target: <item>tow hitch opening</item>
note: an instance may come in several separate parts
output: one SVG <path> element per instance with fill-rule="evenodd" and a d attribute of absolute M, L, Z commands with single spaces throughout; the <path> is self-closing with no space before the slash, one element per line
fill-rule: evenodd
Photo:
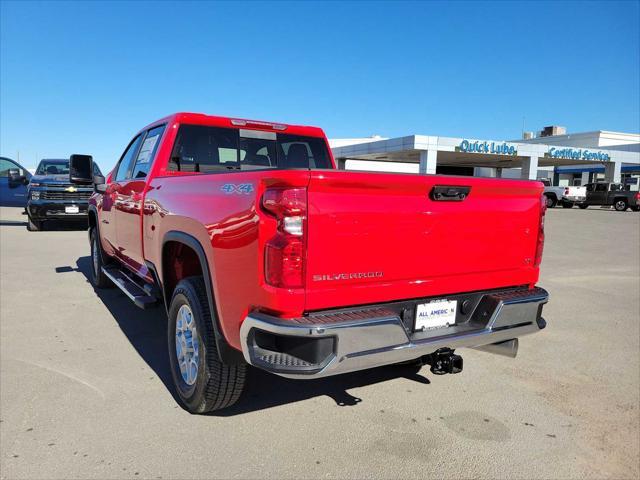
<path fill-rule="evenodd" d="M 434 375 L 455 374 L 460 373 L 463 369 L 463 360 L 461 356 L 454 353 L 454 350 L 449 348 L 442 348 L 437 351 L 423 357 L 422 356 L 423 363 L 431 366 L 430 370 Z"/>

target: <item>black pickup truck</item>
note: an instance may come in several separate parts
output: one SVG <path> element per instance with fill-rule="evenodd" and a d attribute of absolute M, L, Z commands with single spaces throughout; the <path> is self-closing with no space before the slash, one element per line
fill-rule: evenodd
<path fill-rule="evenodd" d="M 625 211 L 628 207 L 635 211 L 640 211 L 640 192 L 636 191 L 625 190 L 625 186 L 620 183 L 598 182 L 596 183 L 590 183 L 586 185 L 586 200 L 578 204 L 579 208 L 586 209 L 589 205 L 612 206 L 618 211 Z"/>
<path fill-rule="evenodd" d="M 41 230 L 43 222 L 50 219 L 63 220 L 76 220 L 87 221 L 88 200 L 93 192 L 93 185 L 74 185 L 69 182 L 69 159 L 42 159 L 28 185 L 28 199 L 27 203 L 28 223 L 28 230 L 35 231 Z M 94 176 L 103 176 L 94 162 Z"/>

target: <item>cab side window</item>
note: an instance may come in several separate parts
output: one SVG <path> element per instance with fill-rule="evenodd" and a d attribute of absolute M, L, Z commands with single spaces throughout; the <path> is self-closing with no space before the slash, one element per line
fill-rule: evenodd
<path fill-rule="evenodd" d="M 165 126 L 163 125 L 149 130 L 141 147 L 136 160 L 131 176 L 132 179 L 140 179 L 146 177 L 153 161 L 161 139 Z"/>
<path fill-rule="evenodd" d="M 212 127 L 197 125 L 185 125 L 180 126 L 169 164 L 167 170 L 174 171 L 210 173 L 219 171 L 240 170 L 238 159 L 238 130 L 230 128 Z"/>
<path fill-rule="evenodd" d="M 601 183 L 603 184 L 596 184 L 596 191 L 599 192 L 606 192 L 607 190 L 607 184 Z"/>
<path fill-rule="evenodd" d="M 10 160 L 9 159 L 1 158 L 0 161 L 0 176 L 7 176 L 10 169 L 21 169 L 19 166 Z"/>
<path fill-rule="evenodd" d="M 136 155 L 139 146 L 141 142 L 142 136 L 138 135 L 129 145 L 123 154 L 119 162 L 114 178 L 115 181 L 122 181 L 126 179 L 132 163 Z"/>

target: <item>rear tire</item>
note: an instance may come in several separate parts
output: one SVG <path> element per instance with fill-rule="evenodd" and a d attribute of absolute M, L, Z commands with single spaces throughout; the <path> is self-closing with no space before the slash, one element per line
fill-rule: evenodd
<path fill-rule="evenodd" d="M 625 211 L 628 207 L 627 201 L 623 199 L 619 199 L 614 202 L 614 207 L 616 211 L 621 211 L 619 212 Z"/>
<path fill-rule="evenodd" d="M 568 209 L 573 208 L 574 204 L 573 202 L 564 201 L 562 204 L 562 207 Z"/>
<path fill-rule="evenodd" d="M 640 212 L 640 206 L 633 206 L 635 207 L 631 207 L 633 211 L 638 212 Z"/>
<path fill-rule="evenodd" d="M 42 222 L 37 220 L 33 220 L 29 215 L 28 217 L 27 230 L 30 231 L 40 231 L 42 228 Z"/>
<path fill-rule="evenodd" d="M 168 321 L 168 343 L 171 373 L 178 397 L 186 410 L 192 413 L 201 414 L 231 406 L 239 399 L 245 385 L 246 371 L 246 364 L 238 365 L 228 365 L 220 361 L 217 349 L 213 327 L 214 319 L 210 311 L 204 280 L 200 277 L 189 277 L 180 281 L 174 291 L 169 310 Z"/>
<path fill-rule="evenodd" d="M 588 207 L 588 205 L 584 204 L 580 204 L 577 206 L 581 209 L 587 209 Z"/>
<path fill-rule="evenodd" d="M 554 208 L 557 204 L 557 200 L 555 197 L 548 195 L 546 197 L 546 204 L 547 208 Z"/>
<path fill-rule="evenodd" d="M 109 288 L 114 286 L 110 279 L 102 272 L 103 262 L 103 255 L 96 228 L 92 228 L 90 235 L 91 257 L 91 282 L 94 287 L 98 289 Z"/>

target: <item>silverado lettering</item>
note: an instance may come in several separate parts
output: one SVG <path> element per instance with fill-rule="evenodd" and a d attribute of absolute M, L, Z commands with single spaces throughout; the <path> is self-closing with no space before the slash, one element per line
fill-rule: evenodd
<path fill-rule="evenodd" d="M 357 279 L 370 278 L 381 278 L 384 276 L 383 272 L 359 272 L 357 273 L 339 273 L 335 274 L 313 275 L 313 281 L 341 280 Z"/>

